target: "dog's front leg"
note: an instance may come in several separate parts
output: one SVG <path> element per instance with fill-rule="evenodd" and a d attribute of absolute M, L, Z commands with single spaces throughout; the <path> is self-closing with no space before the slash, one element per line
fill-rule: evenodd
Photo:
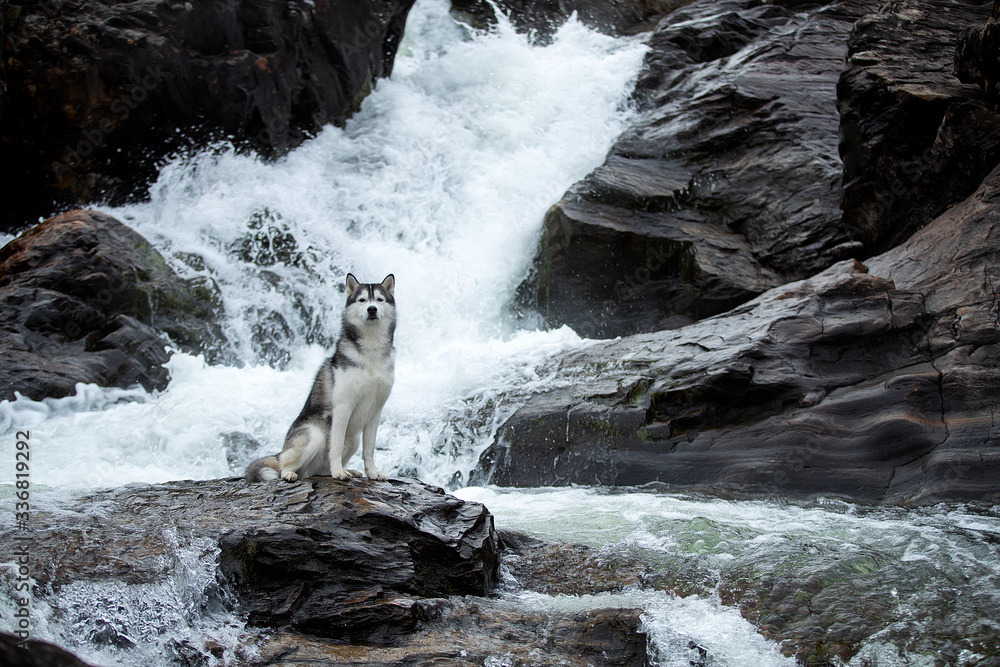
<path fill-rule="evenodd" d="M 334 414 L 329 439 L 329 452 L 330 474 L 335 479 L 346 480 L 352 478 L 353 475 L 343 467 L 343 457 L 348 424 L 348 417 L 344 417 Z"/>
<path fill-rule="evenodd" d="M 370 480 L 377 481 L 386 481 L 387 477 L 375 467 L 374 460 L 374 454 L 377 430 L 381 413 L 376 413 L 371 420 L 364 428 L 362 442 L 362 455 L 366 475 Z"/>

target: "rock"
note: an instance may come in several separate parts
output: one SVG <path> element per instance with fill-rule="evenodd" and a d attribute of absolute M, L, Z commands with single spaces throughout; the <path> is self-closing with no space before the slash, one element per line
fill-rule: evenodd
<path fill-rule="evenodd" d="M 503 601 L 467 598 L 442 601 L 441 616 L 391 646 L 360 647 L 347 644 L 335 644 L 293 632 L 279 633 L 264 641 L 260 649 L 262 660 L 250 664 L 289 666 L 330 664 L 372 667 L 391 667 L 397 665 L 449 665 L 470 667 L 483 665 L 602 666 L 644 667 L 650 664 L 647 654 L 647 636 L 642 630 L 641 609 L 600 609 L 575 613 L 531 610 Z"/>
<path fill-rule="evenodd" d="M 835 496 L 863 502 L 926 503 L 949 499 L 1000 499 L 1000 441 L 992 403 L 1000 387 L 998 305 L 994 282 L 1000 273 L 1000 243 L 994 230 L 1000 219 L 995 203 L 1000 194 L 1000 171 L 994 170 L 975 194 L 943 214 L 898 248 L 868 260 L 867 267 L 854 260 L 839 263 L 809 279 L 779 287 L 734 310 L 681 329 L 600 342 L 553 362 L 565 387 L 533 396 L 499 431 L 493 445 L 484 453 L 473 481 L 512 486 L 587 484 L 626 485 L 661 483 L 671 490 L 709 489 L 716 493 L 777 494 L 788 497 Z"/>
<path fill-rule="evenodd" d="M 984 25 L 966 28 L 961 34 L 955 51 L 954 74 L 963 83 L 978 84 L 989 98 L 995 100 L 1000 97 L 1000 58 L 1000 31 L 997 24 L 1000 19 L 1000 2 L 994 0 L 990 17 Z"/>
<path fill-rule="evenodd" d="M 417 627 L 382 644 L 363 648 L 293 632 L 279 632 L 260 641 L 261 665 L 300 665 L 327 663 L 371 666 L 409 664 L 490 665 L 511 664 L 556 665 L 633 665 L 637 667 L 649 664 L 647 635 L 642 628 L 641 610 L 632 608 L 597 609 L 569 612 L 506 600 L 465 597 L 434 600 L 425 606 L 425 616 Z M 580 545 L 549 543 L 517 533 L 500 532 L 505 591 L 512 592 L 536 591 L 547 595 L 583 595 L 637 588 L 650 568 L 648 563 L 604 558 L 597 551 Z"/>
<path fill-rule="evenodd" d="M 619 592 L 627 589 L 636 590 L 644 586 L 652 573 L 652 564 L 645 559 L 625 558 L 583 545 L 546 542 L 523 534 L 510 531 L 500 531 L 500 538 L 504 547 L 504 567 L 507 574 L 515 580 L 520 588 L 548 595 L 582 596 L 608 592 Z"/>
<path fill-rule="evenodd" d="M 548 41 L 557 29 L 573 14 L 585 25 L 612 35 L 626 35 L 650 29 L 660 17 L 691 1 L 689 0 L 641 0 L 622 2 L 611 0 L 501 0 L 497 2 L 485 2 L 481 0 L 452 0 L 451 11 L 454 16 L 465 23 L 481 28 L 495 25 L 497 21 L 496 8 L 508 17 L 514 27 L 520 32 L 530 33 L 538 41 Z"/>
<path fill-rule="evenodd" d="M 162 365 L 168 358 L 168 342 L 187 352 L 204 353 L 211 360 L 225 355 L 225 337 L 218 322 L 222 307 L 215 287 L 195 279 L 180 279 L 148 241 L 115 219 L 99 212 L 76 210 L 45 221 L 0 249 L 0 399 L 14 399 L 16 392 L 34 399 L 74 395 L 76 383 L 94 383 L 104 386 L 129 387 L 138 384 L 149 390 L 165 388 L 170 378 Z"/>
<path fill-rule="evenodd" d="M 918 2 L 889 2 L 857 23 L 848 40 L 847 62 L 837 87 L 840 114 L 840 151 L 844 168 L 843 223 L 870 254 L 884 252 L 900 243 L 949 207 L 967 198 L 1000 160 L 1000 117 L 978 87 L 962 84 L 953 74 L 956 49 L 964 30 L 981 25 L 989 15 L 989 4 L 955 3 L 944 0 L 922 0 Z"/>
<path fill-rule="evenodd" d="M 875 4 L 861 0 L 826 3 L 698 0 L 663 18 L 650 40 L 650 51 L 636 87 L 641 112 L 633 126 L 618 139 L 604 164 L 575 186 L 548 212 L 532 276 L 520 287 L 518 300 L 520 307 L 541 312 L 551 326 L 566 324 L 587 337 L 608 337 L 673 328 L 731 309 L 772 287 L 808 276 L 863 250 L 840 224 L 841 165 L 838 155 L 835 85 L 842 69 L 844 45 L 854 21 Z"/>
<path fill-rule="evenodd" d="M 36 640 L 22 640 L 11 635 L 0 633 L 0 662 L 8 667 L 91 667 L 86 663 L 67 651 L 50 643 Z"/>
<path fill-rule="evenodd" d="M 379 78 L 389 75 L 412 0 L 385 0 L 324 2 L 263 0 L 237 3 L 225 0 L 184 3 L 156 0 L 122 3 L 58 0 L 44 3 L 8 2 L 0 76 L 7 83 L 2 98 L 0 198 L 5 204 L 0 229 L 14 229 L 59 207 L 102 200 L 114 204 L 146 191 L 164 155 L 224 138 L 267 155 L 279 154 L 328 123 L 343 123 Z"/>
<path fill-rule="evenodd" d="M 393 480 L 386 483 L 311 478 L 297 483 L 248 484 L 238 479 L 178 482 L 118 488 L 63 500 L 55 507 L 32 503 L 30 555 L 34 605 L 47 604 L 55 615 L 73 616 L 75 631 L 86 641 L 124 647 L 143 641 L 168 642 L 178 618 L 189 619 L 227 604 L 259 629 L 306 634 L 320 641 L 378 645 L 392 642 L 438 612 L 442 596 L 486 596 L 496 586 L 499 548 L 491 514 L 481 504 L 465 502 L 416 481 Z M 0 532 L 0 543 L 9 555 L 16 547 L 17 531 L 10 527 Z M 93 604 L 103 596 L 118 598 L 116 605 Z M 204 659 L 209 647 L 191 646 Z M 0 578 L 16 576 L 5 569 Z M 143 604 L 157 612 L 143 613 Z"/>

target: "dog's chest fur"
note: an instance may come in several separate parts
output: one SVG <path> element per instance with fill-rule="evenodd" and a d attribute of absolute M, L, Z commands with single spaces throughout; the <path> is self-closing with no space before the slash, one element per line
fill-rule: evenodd
<path fill-rule="evenodd" d="M 346 342 L 339 345 L 332 361 L 332 387 L 330 404 L 333 412 L 343 409 L 350 411 L 352 428 L 363 425 L 384 405 L 391 391 L 394 380 L 394 352 L 390 346 L 378 345 L 367 351 L 364 346 Z"/>

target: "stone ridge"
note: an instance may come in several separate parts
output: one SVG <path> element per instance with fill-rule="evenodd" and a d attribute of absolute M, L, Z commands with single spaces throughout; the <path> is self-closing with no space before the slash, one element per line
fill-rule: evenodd
<path fill-rule="evenodd" d="M 1000 270 L 1000 242 L 994 231 L 1000 221 L 994 202 L 1000 197 L 1000 170 L 995 170 L 972 197 L 946 212 L 899 247 L 862 264 L 854 260 L 840 263 L 809 279 L 781 286 L 734 310 L 681 329 L 603 341 L 554 362 L 567 387 L 531 397 L 501 429 L 479 464 L 478 481 L 515 486 L 582 484 L 631 485 L 658 483 L 672 490 L 699 489 L 734 495 L 833 496 L 857 501 L 919 504 L 951 499 L 999 499 L 1000 452 L 993 398 L 1000 387 L 1000 330 L 995 282 Z"/>

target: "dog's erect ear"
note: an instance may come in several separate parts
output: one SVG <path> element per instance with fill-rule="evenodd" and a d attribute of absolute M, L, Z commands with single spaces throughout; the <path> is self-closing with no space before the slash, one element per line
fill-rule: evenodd
<path fill-rule="evenodd" d="M 382 287 L 392 296 L 394 296 L 394 288 L 395 280 L 393 274 L 389 274 L 381 283 Z"/>
<path fill-rule="evenodd" d="M 346 286 L 348 297 L 360 286 L 359 282 L 353 274 L 348 273 L 346 277 Z"/>

